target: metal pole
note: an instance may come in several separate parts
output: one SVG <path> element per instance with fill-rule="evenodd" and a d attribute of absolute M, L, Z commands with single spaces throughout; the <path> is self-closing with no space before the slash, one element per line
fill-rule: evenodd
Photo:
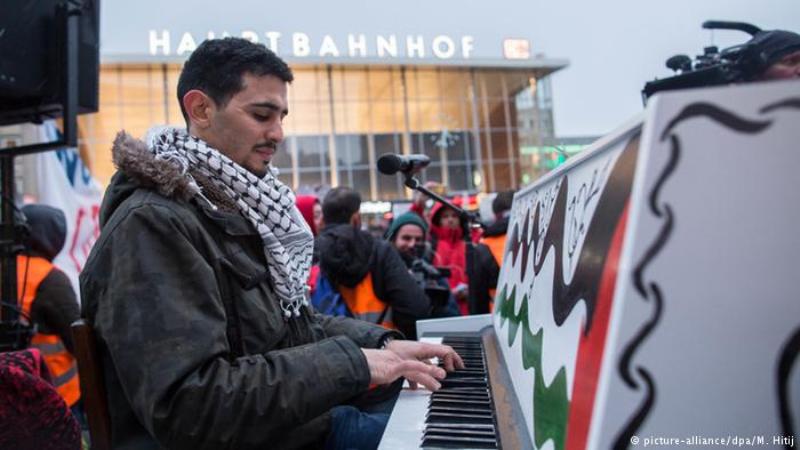
<path fill-rule="evenodd" d="M 2 194 L 2 206 L 0 214 L 2 218 L 2 244 L 0 244 L 0 263 L 2 267 L 0 274 L 2 282 L 0 289 L 0 298 L 4 303 L 18 305 L 17 290 L 17 277 L 16 256 L 14 252 L 15 242 L 14 223 L 14 197 L 15 193 L 14 184 L 14 155 L 0 157 L 0 187 Z M 19 315 L 17 309 L 10 307 L 0 308 L 0 319 L 5 322 L 17 321 Z"/>

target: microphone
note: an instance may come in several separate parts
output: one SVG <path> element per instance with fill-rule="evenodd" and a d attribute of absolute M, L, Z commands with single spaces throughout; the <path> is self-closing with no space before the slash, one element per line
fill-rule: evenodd
<path fill-rule="evenodd" d="M 391 175 L 400 172 L 407 173 L 414 173 L 426 167 L 430 163 L 430 159 L 427 155 L 417 154 L 407 155 L 387 154 L 380 157 L 377 162 L 378 169 L 382 174 Z"/>

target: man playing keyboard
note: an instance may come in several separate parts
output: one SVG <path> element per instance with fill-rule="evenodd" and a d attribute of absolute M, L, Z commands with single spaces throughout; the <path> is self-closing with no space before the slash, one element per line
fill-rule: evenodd
<path fill-rule="evenodd" d="M 187 128 L 154 128 L 143 141 L 120 132 L 111 151 L 118 170 L 108 186 L 100 214 L 102 231 L 81 275 L 83 315 L 96 331 L 108 395 L 113 447 L 122 449 L 375 448 L 385 427 L 386 413 L 360 400 L 403 377 L 412 384 L 436 391 L 447 372 L 427 361 L 437 356 L 448 371 L 464 366 L 460 357 L 448 346 L 403 341 L 401 333 L 349 318 L 322 316 L 308 306 L 305 289 L 312 256 L 313 238 L 295 204 L 294 192 L 281 183 L 268 165 L 283 138 L 283 119 L 288 114 L 287 87 L 293 76 L 287 65 L 266 47 L 238 38 L 204 41 L 186 62 L 176 90 Z M 380 406 L 391 408 L 391 397 Z"/>

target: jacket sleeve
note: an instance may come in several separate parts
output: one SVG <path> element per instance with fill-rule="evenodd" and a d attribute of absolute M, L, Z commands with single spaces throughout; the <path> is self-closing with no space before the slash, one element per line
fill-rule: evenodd
<path fill-rule="evenodd" d="M 141 423 L 164 448 L 235 448 L 260 446 L 267 448 L 289 430 L 317 418 L 334 406 L 368 389 L 369 370 L 365 359 L 357 344 L 345 336 L 337 336 L 312 344 L 231 359 L 226 334 L 226 317 L 213 267 L 197 244 L 203 231 L 189 211 L 158 205 L 146 205 L 132 209 L 99 244 L 98 261 L 92 265 L 100 271 L 82 281 L 82 288 L 98 297 L 94 325 L 109 354 L 125 395 Z"/>
<path fill-rule="evenodd" d="M 424 291 L 409 272 L 404 262 L 395 249 L 389 244 L 385 242 L 380 242 L 377 254 L 377 271 L 373 273 L 373 279 L 375 283 L 376 295 L 392 306 L 392 317 L 395 324 L 401 332 L 411 339 L 416 339 L 416 320 L 429 318 L 431 314 L 431 307 L 430 302 Z"/>
<path fill-rule="evenodd" d="M 314 320 L 321 324 L 327 336 L 346 336 L 358 344 L 362 348 L 377 348 L 389 337 L 396 339 L 404 339 L 404 335 L 398 331 L 392 330 L 364 321 L 341 316 L 331 316 L 318 313 L 315 312 L 313 316 Z"/>

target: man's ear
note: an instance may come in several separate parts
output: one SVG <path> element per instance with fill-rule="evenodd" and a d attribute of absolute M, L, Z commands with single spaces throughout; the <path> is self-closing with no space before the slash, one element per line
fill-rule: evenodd
<path fill-rule="evenodd" d="M 202 91 L 194 89 L 187 92 L 182 99 L 184 108 L 187 113 L 190 127 L 195 128 L 204 129 L 209 127 L 211 122 L 211 118 L 215 106 L 213 100 Z"/>

